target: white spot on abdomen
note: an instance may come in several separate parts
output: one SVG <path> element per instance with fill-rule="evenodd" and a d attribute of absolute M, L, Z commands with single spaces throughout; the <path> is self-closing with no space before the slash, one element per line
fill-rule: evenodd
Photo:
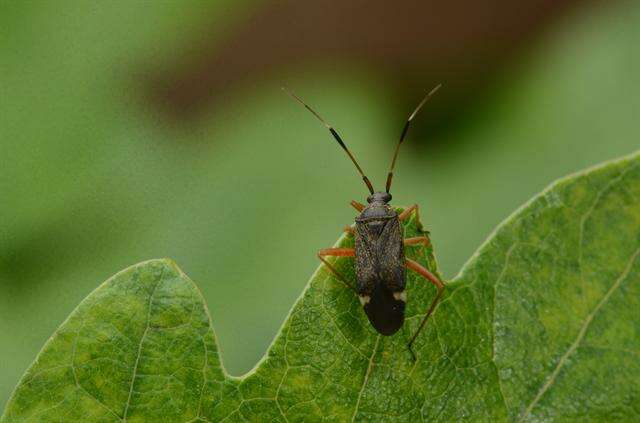
<path fill-rule="evenodd" d="M 400 292 L 394 292 L 393 295 L 395 299 L 403 302 L 406 303 L 406 291 L 402 291 Z"/>

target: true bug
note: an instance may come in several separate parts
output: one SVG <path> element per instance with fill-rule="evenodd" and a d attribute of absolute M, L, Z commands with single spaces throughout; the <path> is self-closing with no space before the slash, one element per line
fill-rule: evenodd
<path fill-rule="evenodd" d="M 318 252 L 318 257 L 336 277 L 356 293 L 370 322 L 377 332 L 385 336 L 394 335 L 404 324 L 405 305 L 407 300 L 405 289 L 405 268 L 412 269 L 437 287 L 437 293 L 420 324 L 408 343 L 408 348 L 415 361 L 415 355 L 411 347 L 441 298 L 444 288 L 443 282 L 422 265 L 404 256 L 404 246 L 419 244 L 428 245 L 429 239 L 424 236 L 403 239 L 400 223 L 409 217 L 412 212 L 418 213 L 418 205 L 415 204 L 398 214 L 389 204 L 392 198 L 390 191 L 394 169 L 400 146 L 404 140 L 411 122 L 425 103 L 440 88 L 439 84 L 425 96 L 406 121 L 395 149 L 389 172 L 387 176 L 385 192 L 375 191 L 371 183 L 337 132 L 314 110 L 288 89 L 283 88 L 289 95 L 308 110 L 323 123 L 354 164 L 370 193 L 367 199 L 367 206 L 355 201 L 350 204 L 360 213 L 355 220 L 355 227 L 348 226 L 344 229 L 355 237 L 355 248 L 331 248 L 323 249 Z M 355 287 L 326 260 L 326 256 L 354 257 L 357 283 Z"/>

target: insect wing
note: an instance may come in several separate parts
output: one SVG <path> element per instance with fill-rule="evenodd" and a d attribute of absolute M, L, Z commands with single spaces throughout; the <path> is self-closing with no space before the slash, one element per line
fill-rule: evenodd
<path fill-rule="evenodd" d="M 405 283 L 404 249 L 400 225 L 398 219 L 390 219 L 387 223 L 381 234 L 377 244 L 378 250 L 379 275 L 382 283 L 392 292 L 400 292 L 405 290 Z"/>
<path fill-rule="evenodd" d="M 372 240 L 365 224 L 356 224 L 355 238 L 356 262 L 357 290 L 360 295 L 371 295 L 376 284 L 377 274 L 376 270 L 377 266 L 376 256 L 377 256 L 375 240 Z"/>

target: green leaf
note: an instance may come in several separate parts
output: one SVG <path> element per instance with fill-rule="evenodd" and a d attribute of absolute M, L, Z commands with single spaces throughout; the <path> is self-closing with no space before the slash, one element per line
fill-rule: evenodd
<path fill-rule="evenodd" d="M 640 409 L 640 155 L 635 155 L 557 182 L 505 221 L 447 287 L 444 299 L 416 343 L 417 362 L 413 363 L 405 341 L 414 332 L 436 289 L 408 272 L 408 319 L 404 329 L 392 337 L 377 336 L 368 323 L 355 296 L 322 267 L 314 275 L 262 361 L 242 379 L 228 376 L 222 367 L 209 315 L 195 284 L 170 260 L 154 260 L 135 265 L 112 277 L 88 296 L 53 335 L 18 385 L 5 410 L 2 421 L 319 421 L 371 421 L 468 420 L 520 421 L 560 419 L 639 420 Z M 437 271 L 431 248 L 407 247 L 407 255 Z M 406 237 L 423 233 L 415 217 L 405 225 Z M 353 278 L 351 259 L 340 259 L 335 264 Z M 336 245 L 349 246 L 353 240 L 343 236 Z"/>

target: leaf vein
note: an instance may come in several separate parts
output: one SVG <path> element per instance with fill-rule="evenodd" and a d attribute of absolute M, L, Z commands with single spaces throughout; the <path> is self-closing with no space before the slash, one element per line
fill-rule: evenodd
<path fill-rule="evenodd" d="M 496 371 L 496 378 L 499 391 L 502 397 L 504 407 L 507 409 L 506 398 L 502 385 L 502 382 L 499 374 L 499 370 L 496 361 L 496 320 L 497 298 L 498 285 L 499 285 L 504 277 L 509 266 L 509 262 L 513 251 L 516 247 L 517 243 L 513 243 L 506 252 L 504 265 L 493 287 L 494 289 L 492 317 L 492 324 L 493 328 L 492 335 L 492 356 L 491 360 Z"/>
<path fill-rule="evenodd" d="M 379 344 L 382 335 L 377 335 L 376 341 L 371 354 L 366 372 L 364 377 L 362 386 L 359 392 L 358 398 L 355 406 L 351 421 L 354 422 L 356 417 L 365 388 L 373 367 L 374 367 L 374 358 L 376 354 Z"/>
<path fill-rule="evenodd" d="M 567 360 L 569 356 L 573 354 L 580 344 L 586 333 L 594 317 L 626 278 L 630 272 L 636 259 L 640 253 L 640 247 L 633 254 L 623 272 L 606 293 L 592 311 L 586 318 L 576 338 L 569 348 L 561 358 L 551 374 L 546 381 L 541 387 L 535 397 L 527 407 L 518 420 L 520 422 L 524 421 L 547 391 L 550 389 Z"/>
<path fill-rule="evenodd" d="M 128 412 L 131 402 L 132 395 L 134 391 L 134 385 L 136 377 L 143 344 L 150 327 L 151 317 L 152 303 L 154 295 L 158 287 L 162 282 L 164 275 L 164 268 L 163 268 L 158 281 L 155 285 L 149 297 L 147 318 L 145 332 L 144 330 L 143 334 L 140 339 L 131 379 L 129 392 L 123 415 L 123 421 L 127 422 L 127 416 Z"/>

